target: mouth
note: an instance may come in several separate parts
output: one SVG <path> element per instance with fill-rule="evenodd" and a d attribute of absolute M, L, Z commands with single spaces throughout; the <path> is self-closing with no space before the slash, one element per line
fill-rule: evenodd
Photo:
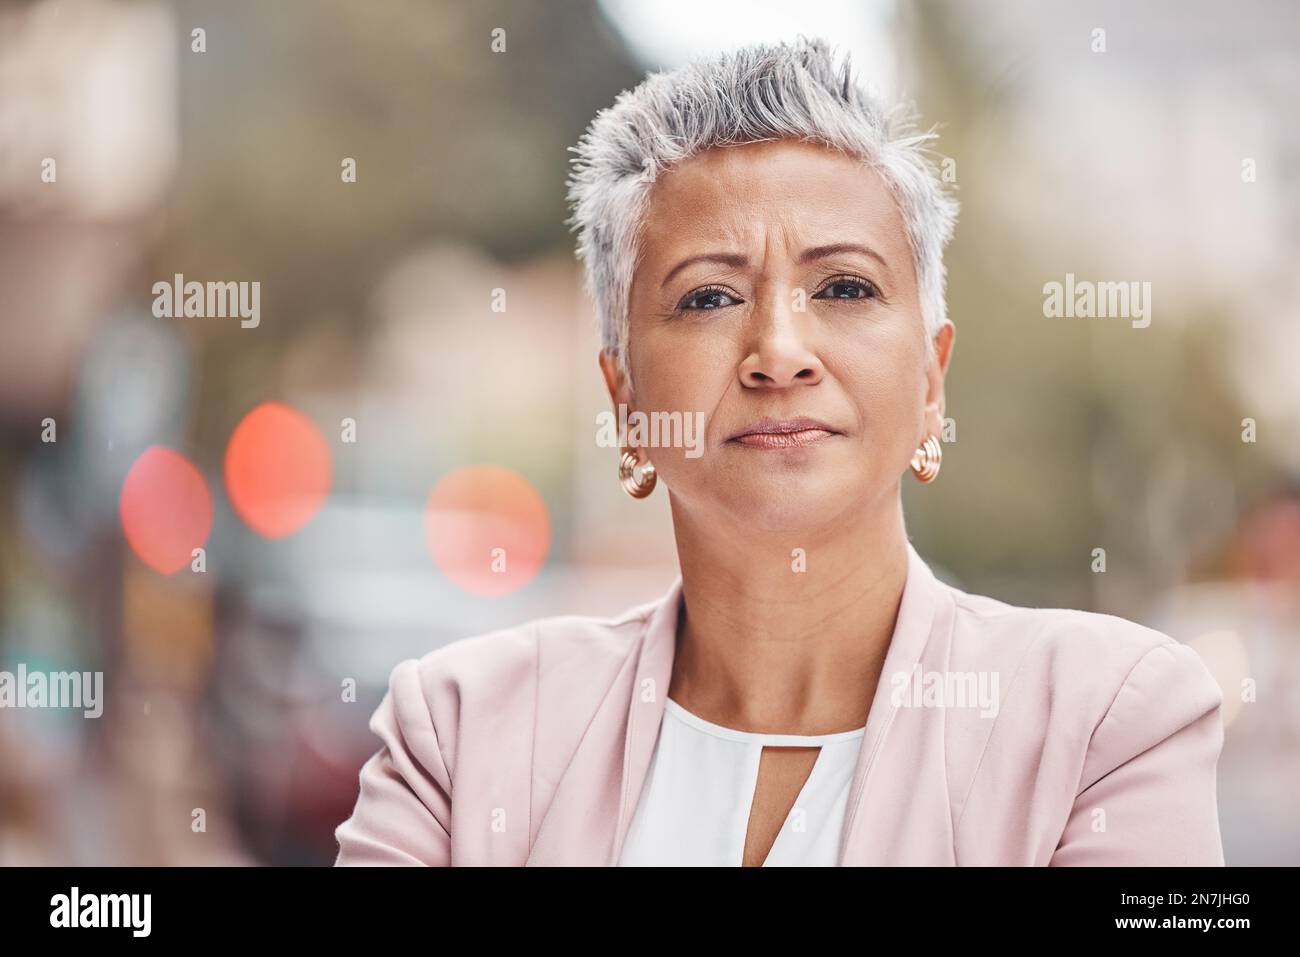
<path fill-rule="evenodd" d="M 780 420 L 764 418 L 748 426 L 730 437 L 728 443 L 759 449 L 784 449 L 806 447 L 842 434 L 821 421 L 801 417 L 792 419 Z"/>

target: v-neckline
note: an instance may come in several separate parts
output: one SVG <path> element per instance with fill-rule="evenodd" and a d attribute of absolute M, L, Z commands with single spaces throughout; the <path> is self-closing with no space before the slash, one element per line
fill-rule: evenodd
<path fill-rule="evenodd" d="M 805 795 L 809 794 L 821 768 L 826 747 L 852 740 L 859 740 L 865 736 L 866 726 L 845 731 L 810 735 L 744 731 L 708 721 L 683 706 L 670 696 L 665 696 L 665 709 L 673 718 L 700 733 L 743 744 L 755 750 L 752 771 L 749 776 L 749 809 L 739 841 L 739 866 L 744 866 L 745 851 L 747 846 L 764 751 L 768 748 L 817 748 L 817 754 L 793 802 L 787 811 L 759 867 L 766 867 L 781 843 L 793 811 L 804 805 Z"/>
<path fill-rule="evenodd" d="M 787 811 L 778 830 L 759 867 L 767 867 L 784 838 L 791 814 L 803 804 L 804 797 L 823 763 L 825 747 L 818 744 L 816 758 L 791 806 Z M 752 796 L 756 796 L 757 792 L 758 777 L 764 749 L 769 746 L 764 745 L 758 748 L 758 757 L 753 776 Z M 741 841 L 740 865 L 743 866 L 745 846 L 748 839 L 749 822 L 747 819 L 745 832 Z M 857 732 L 846 732 L 851 735 Z"/>

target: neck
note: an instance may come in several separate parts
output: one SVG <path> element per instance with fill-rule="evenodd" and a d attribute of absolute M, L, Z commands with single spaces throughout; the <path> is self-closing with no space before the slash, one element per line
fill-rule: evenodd
<path fill-rule="evenodd" d="M 734 521 L 694 515 L 674 499 L 672 504 L 685 607 L 680 624 L 669 695 L 684 707 L 710 721 L 741 730 L 772 733 L 819 734 L 858 729 L 865 724 L 891 638 L 907 576 L 908 554 L 901 504 L 895 492 L 882 507 L 841 517 L 826 527 L 779 533 L 758 531 Z"/>

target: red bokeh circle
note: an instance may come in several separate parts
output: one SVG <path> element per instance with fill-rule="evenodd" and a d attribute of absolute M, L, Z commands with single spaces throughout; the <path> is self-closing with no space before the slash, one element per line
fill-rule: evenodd
<path fill-rule="evenodd" d="M 124 480 L 119 499 L 119 514 L 125 538 L 132 549 L 145 565 L 164 575 L 171 575 L 191 562 L 194 549 L 203 546 L 210 532 L 213 518 L 213 499 L 207 483 L 197 467 L 182 454 L 161 446 L 152 446 L 144 451 L 133 464 Z"/>
<path fill-rule="evenodd" d="M 279 539 L 298 531 L 314 518 L 324 504 L 332 483 L 332 458 L 329 446 L 319 428 L 299 411 L 281 403 L 265 402 L 255 407 L 237 425 L 227 444 L 224 467 L 226 487 L 235 511 L 253 530 L 270 539 Z"/>
<path fill-rule="evenodd" d="M 437 566 L 460 587 L 479 596 L 498 597 L 516 591 L 537 576 L 549 550 L 551 534 L 549 514 L 542 496 L 528 480 L 507 468 L 491 465 L 477 465 L 457 469 L 440 480 L 428 498 L 424 517 L 426 542 Z"/>

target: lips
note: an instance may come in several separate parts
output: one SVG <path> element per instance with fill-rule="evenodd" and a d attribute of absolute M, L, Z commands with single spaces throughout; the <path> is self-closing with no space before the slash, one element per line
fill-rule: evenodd
<path fill-rule="evenodd" d="M 784 449 L 805 447 L 825 440 L 840 433 L 821 421 L 804 417 L 780 420 L 764 418 L 746 427 L 729 438 L 728 442 L 751 448 L 764 449 Z"/>

